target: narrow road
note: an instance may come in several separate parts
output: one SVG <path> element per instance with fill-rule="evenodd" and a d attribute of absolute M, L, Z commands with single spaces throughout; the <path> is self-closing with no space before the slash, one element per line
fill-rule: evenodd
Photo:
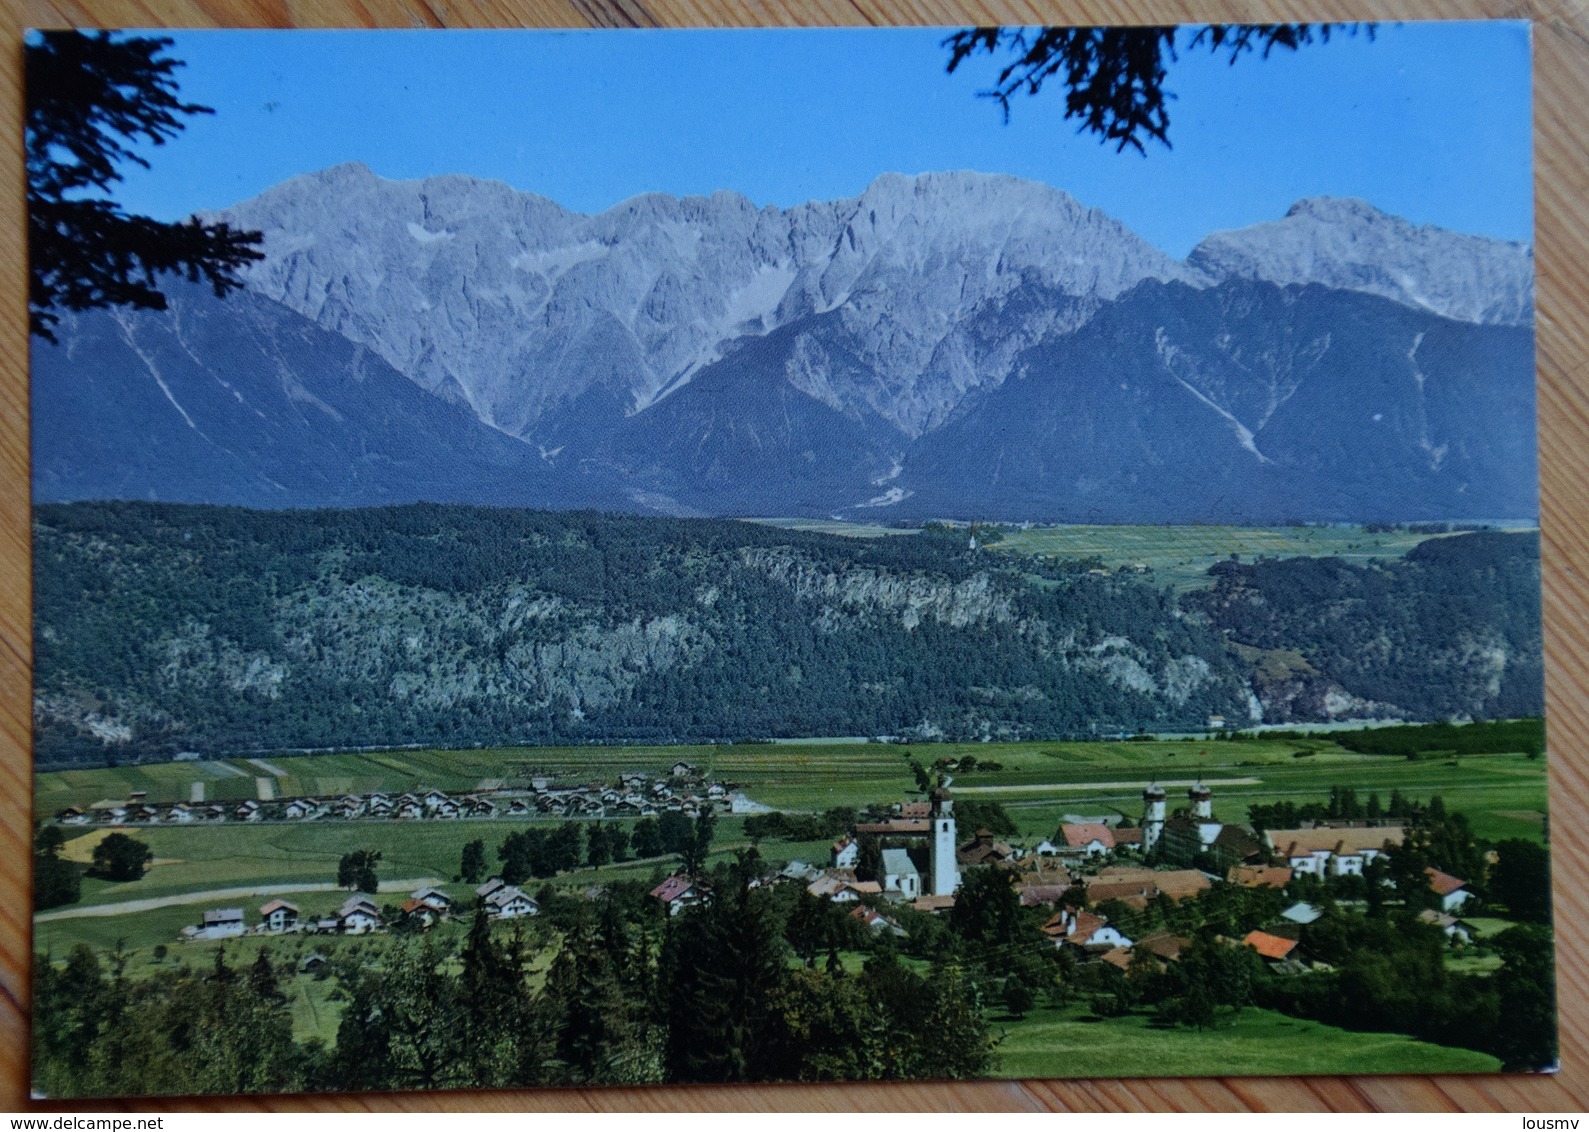
<path fill-rule="evenodd" d="M 1137 789 L 1147 786 L 1146 780 L 1139 779 L 1132 781 L 973 786 L 955 786 L 952 791 L 956 795 L 1027 793 L 1037 791 L 1075 791 Z M 1210 787 L 1225 786 L 1258 785 L 1263 780 L 1255 777 L 1239 777 L 1235 778 L 1205 778 L 1197 780 Z M 1195 784 L 1193 779 L 1180 780 L 1160 780 L 1159 785 L 1166 789 L 1191 786 Z"/>
<path fill-rule="evenodd" d="M 37 914 L 34 918 L 35 923 L 74 918 L 103 917 L 144 912 L 168 907 L 263 896 L 274 896 L 294 893 L 339 891 L 341 886 L 331 883 L 290 883 L 274 885 L 237 887 L 175 894 L 166 896 L 107 904 L 64 907 Z M 382 880 L 380 894 L 412 891 L 424 886 L 443 884 L 443 880 L 432 877 L 396 880 Z"/>

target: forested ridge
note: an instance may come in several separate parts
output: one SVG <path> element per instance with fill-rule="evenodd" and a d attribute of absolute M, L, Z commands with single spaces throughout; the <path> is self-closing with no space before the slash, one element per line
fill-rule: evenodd
<path fill-rule="evenodd" d="M 1423 541 L 1401 559 L 1363 567 L 1329 557 L 1218 563 L 1211 568 L 1212 587 L 1187 595 L 1182 605 L 1207 617 L 1254 663 L 1254 683 L 1269 719 L 1309 719 L 1328 712 L 1330 698 L 1349 700 L 1356 715 L 1396 714 L 1422 720 L 1537 716 L 1543 712 L 1543 666 L 1538 534 L 1481 531 Z"/>
<path fill-rule="evenodd" d="M 912 537 L 863 540 L 735 522 L 428 505 L 358 510 L 284 511 L 140 503 L 83 503 L 38 507 L 35 519 L 35 755 L 42 766 L 166 759 L 186 750 L 209 754 L 350 746 L 694 742 L 797 735 L 898 735 L 922 739 L 1087 736 L 1111 731 L 1201 729 L 1210 713 L 1245 723 L 1257 689 L 1266 717 L 1305 719 L 1355 711 L 1416 718 L 1538 713 L 1537 538 L 1470 534 L 1424 544 L 1403 562 L 1363 568 L 1323 559 L 1218 565 L 1211 591 L 1181 599 L 1128 571 L 1103 576 L 1078 563 L 968 550 L 964 535 L 930 529 Z M 1296 655 L 1292 684 L 1274 691 L 1260 679 L 1279 655 Z"/>

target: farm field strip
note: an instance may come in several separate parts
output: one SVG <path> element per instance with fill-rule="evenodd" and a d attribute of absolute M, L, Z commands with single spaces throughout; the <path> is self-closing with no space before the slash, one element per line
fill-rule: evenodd
<path fill-rule="evenodd" d="M 955 786 L 954 793 L 958 795 L 985 795 L 1050 791 L 1061 792 L 1134 788 L 1140 791 L 1149 783 L 1140 779 L 1131 781 L 1021 784 L 977 786 Z M 1231 786 L 1248 786 L 1261 784 L 1262 780 L 1254 777 L 1224 779 L 1208 778 L 1181 780 L 1152 779 L 1165 789 L 1186 788 L 1199 781 L 1211 788 Z"/>
<path fill-rule="evenodd" d="M 1000 531 L 1001 538 L 987 545 L 989 552 L 1075 559 L 1096 558 L 1111 569 L 1142 564 L 1152 570 L 1156 580 L 1181 591 L 1208 586 L 1207 567 L 1234 554 L 1248 560 L 1255 557 L 1336 557 L 1359 565 L 1373 559 L 1399 558 L 1421 542 L 1441 536 L 1404 531 L 1370 532 L 1361 527 L 1270 527 L 1250 528 L 1198 525 L 1170 526 L 1116 526 L 1063 525 Z"/>

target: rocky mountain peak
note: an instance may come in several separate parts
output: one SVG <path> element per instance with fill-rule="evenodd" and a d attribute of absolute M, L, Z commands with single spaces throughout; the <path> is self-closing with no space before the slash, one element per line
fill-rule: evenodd
<path fill-rule="evenodd" d="M 1533 255 L 1529 245 L 1458 233 L 1430 225 L 1416 225 L 1355 198 L 1318 197 L 1297 201 L 1280 220 L 1209 235 L 1190 254 L 1187 263 L 1216 279 L 1255 279 L 1283 285 L 1315 284 L 1374 294 L 1449 318 L 1482 324 L 1523 325 L 1533 321 Z"/>

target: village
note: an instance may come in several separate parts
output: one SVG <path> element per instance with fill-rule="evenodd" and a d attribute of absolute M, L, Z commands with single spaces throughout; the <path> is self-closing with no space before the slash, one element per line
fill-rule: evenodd
<path fill-rule="evenodd" d="M 328 797 L 276 797 L 271 778 L 258 779 L 260 798 L 231 803 L 197 801 L 152 803 L 144 791 L 130 791 L 127 798 L 103 801 L 90 806 L 73 805 L 55 813 L 55 821 L 63 826 L 104 825 L 176 825 L 273 822 L 357 821 L 362 820 L 431 821 L 529 818 L 539 816 L 569 819 L 640 818 L 676 811 L 692 818 L 705 811 L 717 813 L 752 813 L 762 809 L 721 781 L 706 782 L 694 764 L 678 760 L 664 777 L 640 771 L 623 772 L 615 782 L 574 785 L 556 784 L 551 777 L 532 776 L 527 786 L 488 785 L 474 791 L 450 794 L 438 789 L 393 793 L 375 791 Z"/>
<path fill-rule="evenodd" d="M 968 870 L 990 867 L 1006 876 L 1022 907 L 1050 912 L 1040 931 L 1053 947 L 1127 971 L 1135 964 L 1172 965 L 1193 941 L 1164 929 L 1144 931 L 1110 917 L 1201 897 L 1218 885 L 1288 893 L 1294 882 L 1363 876 L 1373 863 L 1404 841 L 1404 822 L 1391 818 L 1316 821 L 1307 827 L 1263 830 L 1214 818 L 1212 790 L 1199 780 L 1187 789 L 1187 804 L 1168 814 L 1168 792 L 1155 782 L 1145 788 L 1139 825 L 1117 815 L 1075 815 L 1033 846 L 1015 847 L 983 827 L 962 838 L 950 790 L 942 785 L 925 801 L 903 801 L 876 808 L 835 841 L 825 866 L 795 859 L 752 880 L 751 885 L 801 885 L 809 895 L 847 908 L 849 917 L 873 932 L 907 936 L 898 908 L 935 915 L 951 912 Z M 179 933 L 183 941 L 297 933 L 356 936 L 393 929 L 425 931 L 441 921 L 482 911 L 493 921 L 538 915 L 541 904 L 519 887 L 494 876 L 472 889 L 473 900 L 457 898 L 431 884 L 412 891 L 399 905 L 382 905 L 369 893 L 354 893 L 332 914 L 304 917 L 297 905 L 278 897 L 260 906 L 251 926 L 241 908 L 212 909 Z M 705 798 L 635 774 L 621 777 L 629 792 L 612 803 L 598 787 L 559 788 L 541 784 L 509 803 L 508 813 L 583 816 L 588 805 L 626 804 L 645 787 L 652 813 L 659 805 L 692 816 L 724 810 L 727 788 L 716 782 L 705 788 Z M 1324 906 L 1304 899 L 1286 900 L 1269 922 L 1231 941 L 1253 949 L 1277 975 L 1330 969 L 1300 948 L 1302 929 L 1325 916 Z M 1471 942 L 1475 930 L 1459 917 L 1472 893 L 1468 882 L 1431 867 L 1425 869 L 1431 897 L 1418 919 L 1437 926 L 1453 945 Z M 649 890 L 670 917 L 712 899 L 712 885 L 705 875 L 678 870 Z M 434 791 L 394 800 L 440 818 L 443 803 L 464 807 L 474 802 L 499 808 L 486 797 L 447 798 Z M 689 783 L 695 768 L 683 762 L 673 767 L 672 783 Z M 372 795 L 360 798 L 368 815 Z"/>

